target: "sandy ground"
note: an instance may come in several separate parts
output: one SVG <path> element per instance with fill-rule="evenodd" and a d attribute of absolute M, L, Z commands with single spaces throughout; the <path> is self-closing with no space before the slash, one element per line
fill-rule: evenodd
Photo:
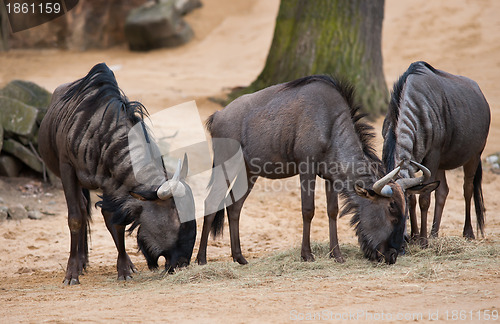
<path fill-rule="evenodd" d="M 94 215 L 89 272 L 81 278 L 82 286 L 65 288 L 61 285 L 68 255 L 69 241 L 63 192 L 42 185 L 39 194 L 21 189 L 32 179 L 4 179 L 0 181 L 0 196 L 5 202 L 18 201 L 47 213 L 43 220 L 11 221 L 0 223 L 0 318 L 2 322 L 173 322 L 285 322 L 293 319 L 294 312 L 362 310 L 393 312 L 406 312 L 461 309 L 467 311 L 500 308 L 500 281 L 498 272 L 478 270 L 457 275 L 458 280 L 400 283 L 387 278 L 346 281 L 341 279 L 273 280 L 264 285 L 242 286 L 238 282 L 202 283 L 187 285 L 166 285 L 148 271 L 143 256 L 136 252 L 135 236 L 127 238 L 128 251 L 141 272 L 134 281 L 122 284 L 115 281 L 115 248 L 97 210 Z M 211 0 L 188 17 L 196 33 L 195 40 L 182 48 L 130 54 L 125 48 L 80 53 L 51 50 L 37 51 L 18 50 L 0 54 L 0 87 L 13 79 L 31 80 L 52 91 L 59 85 L 85 75 L 93 64 L 104 61 L 115 69 L 118 82 L 129 98 L 142 101 L 152 113 L 195 98 L 202 120 L 220 107 L 206 98 L 224 94 L 229 88 L 246 85 L 255 79 L 263 66 L 271 41 L 279 0 L 234 1 L 230 0 Z M 405 1 L 387 0 L 383 34 L 384 71 L 389 88 L 412 61 L 425 60 L 438 68 L 470 77 L 478 82 L 490 104 L 493 116 L 486 154 L 500 151 L 500 90 L 498 86 L 500 67 L 500 2 L 492 0 L 472 1 Z M 282 181 L 259 180 L 261 188 L 252 192 L 243 211 L 240 230 L 243 252 L 250 261 L 300 245 L 302 231 L 298 179 Z M 463 228 L 462 170 L 448 172 L 450 191 L 441 228 L 441 236 L 460 236 Z M 487 237 L 499 237 L 500 227 L 498 195 L 500 191 L 499 176 L 486 170 L 483 187 L 488 214 Z M 327 241 L 326 207 L 323 190 L 319 188 L 316 201 L 316 216 L 312 228 L 312 241 Z M 228 235 L 209 244 L 208 261 L 230 261 L 229 239 Z M 340 219 L 339 224 L 339 242 L 356 244 L 356 239 L 347 219 Z M 381 119 L 376 122 L 379 148 Z"/>

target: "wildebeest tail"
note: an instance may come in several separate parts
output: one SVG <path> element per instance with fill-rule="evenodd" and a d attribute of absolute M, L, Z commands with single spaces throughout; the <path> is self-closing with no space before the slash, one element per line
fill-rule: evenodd
<path fill-rule="evenodd" d="M 224 201 L 221 201 L 220 205 L 218 206 L 218 210 L 215 215 L 215 217 L 212 223 L 211 227 L 211 231 L 213 238 L 215 238 L 223 233 L 225 210 Z M 214 168 L 215 170 L 215 164 L 213 164 L 212 167 L 212 172 L 211 177 L 209 183 L 209 187 L 212 187 L 210 190 L 213 190 L 213 184 L 215 175 Z M 207 123 L 208 124 L 208 120 Z M 207 126 L 208 129 L 208 125 Z"/>
<path fill-rule="evenodd" d="M 88 189 L 83 188 L 82 191 L 83 196 L 85 197 L 86 203 L 86 209 L 88 217 L 87 216 L 87 221 L 90 221 L 91 217 L 91 204 L 90 193 Z"/>
<path fill-rule="evenodd" d="M 213 238 L 215 238 L 223 233 L 224 222 L 225 214 L 225 207 L 222 202 L 221 206 L 219 206 L 220 209 L 216 212 L 215 217 L 212 223 L 211 227 L 211 231 Z"/>
<path fill-rule="evenodd" d="M 85 230 L 86 228 L 85 238 L 84 243 L 85 241 L 85 247 L 84 245 L 85 253 L 85 254 L 88 258 L 88 240 L 90 236 L 90 231 L 91 211 L 91 204 L 90 193 L 88 189 L 82 188 L 82 193 L 85 199 L 86 205 L 85 207 L 86 209 Z"/>
<path fill-rule="evenodd" d="M 477 222 L 478 231 L 480 231 L 482 236 L 484 236 L 485 217 L 485 211 L 483 195 L 482 190 L 482 164 L 480 160 L 474 177 L 473 184 L 474 203 L 476 212 Z"/>
<path fill-rule="evenodd" d="M 205 123 L 206 128 L 211 134 L 212 132 L 212 126 L 213 122 L 216 112 L 214 113 L 208 117 L 208 118 Z"/>

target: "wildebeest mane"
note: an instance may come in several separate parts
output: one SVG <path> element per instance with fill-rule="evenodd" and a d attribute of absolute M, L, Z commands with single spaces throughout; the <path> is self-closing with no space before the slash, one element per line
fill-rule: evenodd
<path fill-rule="evenodd" d="M 66 104 L 72 100 L 76 100 L 75 106 L 79 106 L 85 101 L 84 105 L 82 109 L 89 107 L 99 107 L 105 105 L 107 111 L 110 106 L 114 107 L 117 120 L 120 118 L 122 111 L 128 119 L 134 124 L 142 122 L 144 118 L 148 116 L 147 110 L 139 101 L 129 101 L 121 89 L 119 88 L 114 74 L 105 63 L 99 63 L 92 68 L 86 76 L 70 84 L 69 88 L 65 93 L 62 99 Z"/>
<path fill-rule="evenodd" d="M 394 168 L 394 156 L 397 139 L 397 136 L 394 129 L 398 122 L 402 93 L 405 83 L 410 75 L 423 75 L 426 68 L 437 75 L 440 72 L 437 70 L 428 63 L 423 61 L 418 61 L 411 64 L 407 70 L 400 76 L 398 80 L 394 83 L 389 104 L 387 120 L 388 120 L 388 125 L 387 134 L 385 140 L 385 148 L 383 156 L 383 161 L 385 166 L 389 170 Z"/>
<path fill-rule="evenodd" d="M 428 63 L 423 61 L 418 61 L 411 64 L 407 70 L 400 76 L 398 80 L 394 83 L 388 110 L 391 125 L 396 125 L 399 117 L 399 113 L 401 97 L 403 89 L 408 77 L 411 75 L 420 75 L 424 74 L 426 68 L 436 74 L 439 74 L 439 71 L 437 70 Z"/>
<path fill-rule="evenodd" d="M 346 102 L 350 110 L 351 119 L 358 137 L 362 146 L 364 155 L 372 162 L 378 163 L 381 161 L 376 154 L 372 141 L 375 136 L 373 127 L 361 120 L 368 115 L 361 112 L 361 105 L 356 102 L 355 97 L 355 89 L 352 84 L 345 80 L 340 80 L 328 75 L 312 75 L 295 80 L 284 84 L 283 90 L 306 85 L 315 82 L 322 82 L 332 87 L 340 93 Z"/>

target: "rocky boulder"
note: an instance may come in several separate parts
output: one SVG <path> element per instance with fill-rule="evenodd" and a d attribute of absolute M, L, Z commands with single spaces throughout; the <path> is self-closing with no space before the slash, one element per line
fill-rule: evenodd
<path fill-rule="evenodd" d="M 33 138 L 37 130 L 37 119 L 39 111 L 34 107 L 27 105 L 16 99 L 0 96 L 0 123 L 6 133 L 8 132 L 29 138 Z"/>
<path fill-rule="evenodd" d="M 0 176 L 14 177 L 18 176 L 23 166 L 23 163 L 17 159 L 9 155 L 5 154 L 0 154 Z"/>
<path fill-rule="evenodd" d="M 39 156 L 37 148 L 38 136 L 38 128 L 43 118 L 50 103 L 51 97 L 51 93 L 39 86 L 31 82 L 16 80 L 11 82 L 0 91 L 0 175 L 7 176 L 17 176 L 24 166 L 26 166 L 39 173 L 43 173 L 45 168 Z"/>
<path fill-rule="evenodd" d="M 25 207 L 21 204 L 16 204 L 14 205 L 9 207 L 8 212 L 9 217 L 14 220 L 19 220 L 28 218 L 28 212 Z"/>
<path fill-rule="evenodd" d="M 202 7 L 202 4 L 200 0 L 176 0 L 175 2 L 175 6 L 177 10 L 181 15 L 185 15 L 189 13 L 195 9 Z M 160 0 L 163 1 L 171 1 L 169 0 Z"/>
<path fill-rule="evenodd" d="M 51 99 L 51 93 L 36 84 L 32 82 L 20 80 L 13 80 L 7 84 L 4 88 L 0 90 L 0 96 L 11 98 L 18 100 L 30 106 L 37 108 L 39 111 L 37 118 L 37 122 L 40 123 L 50 103 Z"/>
<path fill-rule="evenodd" d="M 39 26 L 14 33 L 6 33 L 9 29 L 6 15 L 2 17 L 4 11 L 0 10 L 0 51 L 12 48 L 61 48 L 74 50 L 103 49 L 126 43 L 125 28 L 125 22 L 131 10 L 147 3 L 155 3 L 151 0 L 80 0 L 75 7 L 62 16 Z M 201 6 L 200 0 L 156 0 L 156 2 L 173 2 L 178 13 L 184 15 Z M 33 21 L 32 15 L 23 15 L 20 19 L 25 19 L 27 24 Z M 66 6 L 68 10 L 68 2 L 66 0 Z"/>
<path fill-rule="evenodd" d="M 131 51 L 146 51 L 159 48 L 168 47 L 175 47 L 186 43 L 192 38 L 194 34 L 191 28 L 183 19 L 181 14 L 176 7 L 176 0 L 164 1 L 156 3 L 148 3 L 134 10 L 129 14 L 125 23 L 125 35 Z"/>
<path fill-rule="evenodd" d="M 4 206 L 0 206 L 0 222 L 7 220 L 8 216 L 8 207 Z"/>

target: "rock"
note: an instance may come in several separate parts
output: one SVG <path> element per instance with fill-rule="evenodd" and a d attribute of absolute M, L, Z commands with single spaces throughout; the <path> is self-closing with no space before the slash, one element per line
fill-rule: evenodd
<path fill-rule="evenodd" d="M 198 8 L 202 6 L 202 4 L 200 0 L 175 0 L 175 6 L 177 10 L 181 15 L 185 15 Z M 160 1 L 164 3 L 165 0 Z M 171 0 L 166 0 L 169 1 Z"/>
<path fill-rule="evenodd" d="M 10 33 L 9 38 L 11 48 L 58 48 L 81 51 L 91 49 L 99 49 L 111 47 L 125 43 L 124 28 L 125 19 L 131 10 L 147 2 L 149 0 L 90 0 L 78 1 L 78 4 L 73 8 L 77 1 L 71 1 L 65 0 L 67 10 L 74 8 L 63 16 L 46 23 L 33 28 L 14 33 Z M 33 20 L 33 15 L 26 14 L 22 15 L 21 19 Z"/>
<path fill-rule="evenodd" d="M 486 160 L 487 163 L 492 164 L 498 163 L 500 159 L 499 157 L 499 153 L 495 153 L 497 154 L 493 154 L 487 157 Z"/>
<path fill-rule="evenodd" d="M 4 145 L 3 150 L 8 153 L 16 157 L 32 169 L 38 172 L 43 172 L 43 167 L 42 162 L 38 159 L 34 153 L 24 146 L 18 142 L 12 139 L 8 139 L 4 141 Z"/>
<path fill-rule="evenodd" d="M 9 211 L 8 207 L 2 206 L 0 206 L 0 222 L 1 222 L 7 219 L 8 215 L 8 209 Z"/>
<path fill-rule="evenodd" d="M 6 85 L 1 91 L 0 89 L 0 95 L 10 98 L 18 100 L 30 106 L 38 108 L 38 112 L 37 121 L 40 122 L 45 114 L 50 103 L 51 97 L 51 93 L 43 88 L 32 82 L 20 80 L 13 80 Z"/>
<path fill-rule="evenodd" d="M 15 204 L 17 205 L 10 206 L 8 210 L 8 213 L 11 219 L 18 220 L 25 219 L 28 217 L 28 213 L 24 206 L 21 204 Z"/>
<path fill-rule="evenodd" d="M 47 168 L 47 174 L 50 182 L 55 188 L 59 189 L 63 189 L 61 179 L 51 171 Z"/>
<path fill-rule="evenodd" d="M 43 215 L 40 211 L 36 210 L 32 210 L 27 212 L 29 213 L 27 214 L 29 219 L 39 220 L 42 219 Z"/>
<path fill-rule="evenodd" d="M 125 35 L 131 50 L 136 51 L 145 51 L 165 47 L 175 47 L 187 43 L 193 36 L 193 32 L 191 28 L 182 18 L 175 6 L 175 0 L 156 3 L 148 3 L 138 8 L 131 11 L 127 18 L 125 25 Z"/>
<path fill-rule="evenodd" d="M 11 156 L 7 155 L 0 155 L 0 175 L 10 177 L 16 177 L 22 169 L 22 165 L 20 161 Z"/>
<path fill-rule="evenodd" d="M 5 132 L 11 132 L 18 135 L 25 136 L 29 138 L 34 136 L 37 130 L 37 119 L 39 112 L 36 108 L 28 105 L 16 99 L 3 96 L 0 96 L 0 111 L 2 112 L 0 115 L 0 123 L 3 127 Z"/>
<path fill-rule="evenodd" d="M 85 50 L 93 48 L 107 48 L 126 43 L 124 27 L 127 16 L 131 10 L 147 2 L 147 0 L 129 0 L 125 1 L 121 0 L 87 0 L 79 2 L 76 8 L 65 15 L 68 22 L 66 29 L 67 35 L 67 48 L 73 50 Z"/>

